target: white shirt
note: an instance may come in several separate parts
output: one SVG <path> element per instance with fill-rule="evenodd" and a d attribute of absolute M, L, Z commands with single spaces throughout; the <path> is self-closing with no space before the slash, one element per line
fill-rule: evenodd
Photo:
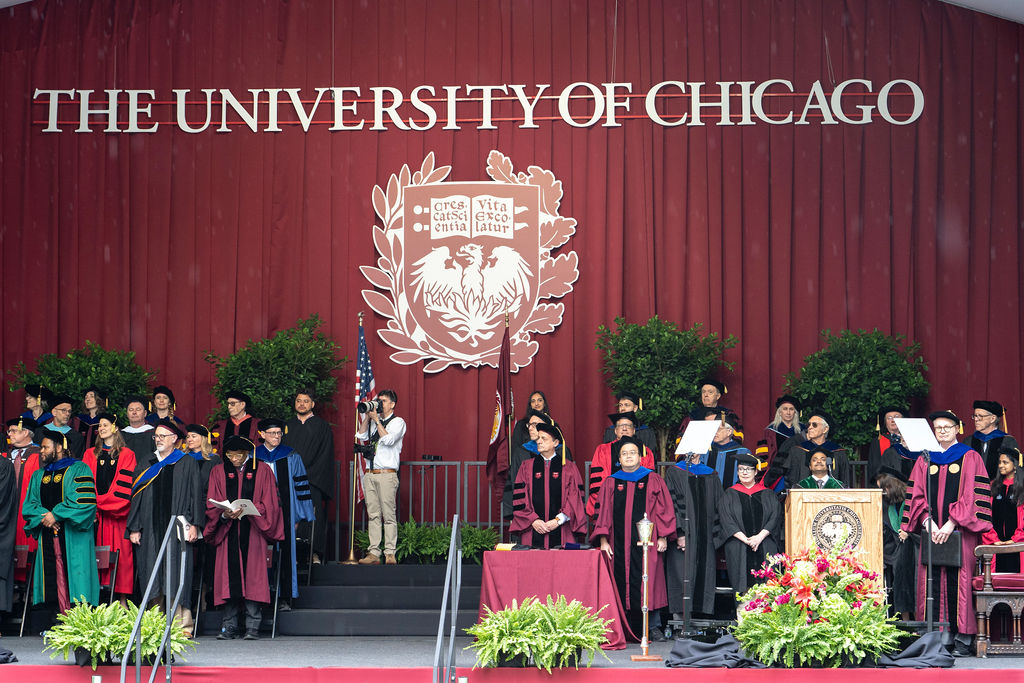
<path fill-rule="evenodd" d="M 382 436 L 377 442 L 372 468 L 377 469 L 398 469 L 400 464 L 400 455 L 402 448 L 402 440 L 406 431 L 406 424 L 403 418 L 395 416 L 385 426 L 388 435 Z M 376 424 L 370 421 L 367 431 L 357 432 L 356 439 L 368 440 L 371 434 L 376 433 Z"/>

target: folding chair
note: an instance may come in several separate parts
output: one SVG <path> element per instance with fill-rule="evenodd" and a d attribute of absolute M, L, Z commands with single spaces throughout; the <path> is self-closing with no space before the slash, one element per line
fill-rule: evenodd
<path fill-rule="evenodd" d="M 26 574 L 24 585 L 23 608 L 20 623 L 19 637 L 23 637 L 25 625 L 27 621 L 28 608 L 32 601 L 32 588 L 36 554 L 28 552 L 28 545 L 15 546 L 15 565 L 17 569 L 24 569 Z"/>
<path fill-rule="evenodd" d="M 272 610 L 273 608 L 271 639 L 276 638 L 276 630 L 277 624 L 282 571 L 281 552 L 278 544 L 268 544 L 266 552 L 268 572 L 274 577 L 271 583 L 271 588 L 273 595 Z"/>
<path fill-rule="evenodd" d="M 110 546 L 98 546 L 95 548 L 97 567 L 98 571 L 106 570 L 110 570 L 108 582 L 107 584 L 100 583 L 100 589 L 109 591 L 108 605 L 114 601 L 116 580 L 119 557 L 119 551 L 111 551 Z"/>

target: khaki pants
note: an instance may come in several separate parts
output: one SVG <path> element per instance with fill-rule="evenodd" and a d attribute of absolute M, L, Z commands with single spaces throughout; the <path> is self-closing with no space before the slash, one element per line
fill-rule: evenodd
<path fill-rule="evenodd" d="M 368 552 L 381 557 L 381 538 L 383 525 L 384 555 L 392 555 L 396 552 L 397 538 L 397 504 L 398 476 L 397 472 L 387 472 L 383 473 L 367 473 L 363 478 L 366 511 L 369 518 L 369 543 Z"/>

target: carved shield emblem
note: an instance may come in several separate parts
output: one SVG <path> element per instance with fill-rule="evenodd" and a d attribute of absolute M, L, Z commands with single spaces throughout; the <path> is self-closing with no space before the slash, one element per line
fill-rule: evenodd
<path fill-rule="evenodd" d="M 575 220 L 557 215 L 563 190 L 551 172 L 532 165 L 527 172 L 515 173 L 508 158 L 496 151 L 491 151 L 486 170 L 491 182 L 444 182 L 451 167 L 434 168 L 433 152 L 413 174 L 406 165 L 390 179 L 386 190 L 378 186 L 373 191 L 374 207 L 384 226 L 373 226 L 373 237 L 378 256 L 376 267 L 363 266 L 360 271 L 376 289 L 362 290 L 363 298 L 372 309 L 389 320 L 386 328 L 377 331 L 383 341 L 397 350 L 390 357 L 400 365 L 426 361 L 425 372 L 438 372 L 453 364 L 469 367 L 484 365 L 497 366 L 506 313 L 509 321 L 511 369 L 515 371 L 531 362 L 539 347 L 530 335 L 550 333 L 561 323 L 564 304 L 544 302 L 568 294 L 578 276 L 576 252 L 571 251 L 553 256 L 552 251 L 564 245 L 575 232 Z"/>

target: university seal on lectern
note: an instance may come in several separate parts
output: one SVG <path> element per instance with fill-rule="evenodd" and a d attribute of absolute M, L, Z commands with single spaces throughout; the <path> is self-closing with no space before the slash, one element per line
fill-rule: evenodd
<path fill-rule="evenodd" d="M 863 525 L 861 519 L 853 509 L 844 505 L 835 504 L 823 507 L 814 517 L 811 527 L 811 534 L 818 547 L 826 551 L 834 549 L 838 543 L 845 539 L 845 547 L 859 547 L 863 534 Z"/>

